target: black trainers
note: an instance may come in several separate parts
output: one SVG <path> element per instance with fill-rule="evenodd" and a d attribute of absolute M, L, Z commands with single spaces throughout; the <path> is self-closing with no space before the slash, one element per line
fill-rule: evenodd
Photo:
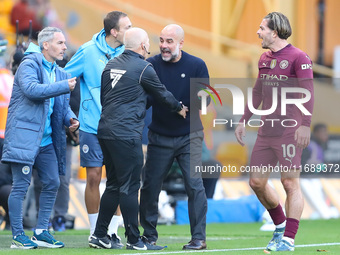
<path fill-rule="evenodd" d="M 147 247 L 141 239 L 139 238 L 137 242 L 135 244 L 131 244 L 127 242 L 126 245 L 126 249 L 133 250 L 147 250 Z"/>
<path fill-rule="evenodd" d="M 62 216 L 57 216 L 52 219 L 52 226 L 54 231 L 60 232 L 64 232 L 66 230 L 65 223 L 66 221 L 64 217 Z"/>
<path fill-rule="evenodd" d="M 207 247 L 205 240 L 193 239 L 189 242 L 189 243 L 183 246 L 183 250 L 197 250 L 206 249 Z"/>
<path fill-rule="evenodd" d="M 163 249 L 168 247 L 166 246 L 162 246 L 156 245 L 156 242 L 154 241 L 149 241 L 147 237 L 143 236 L 141 238 L 142 242 L 146 245 L 148 251 L 149 250 L 163 250 Z"/>
<path fill-rule="evenodd" d="M 116 234 L 112 234 L 111 236 L 111 240 L 113 244 L 114 245 L 121 248 L 125 246 L 121 243 L 121 238 L 117 235 Z"/>
<path fill-rule="evenodd" d="M 92 248 L 105 249 L 121 249 L 122 247 L 114 244 L 109 236 L 106 236 L 102 238 L 96 237 L 94 234 L 90 236 L 89 246 Z"/>

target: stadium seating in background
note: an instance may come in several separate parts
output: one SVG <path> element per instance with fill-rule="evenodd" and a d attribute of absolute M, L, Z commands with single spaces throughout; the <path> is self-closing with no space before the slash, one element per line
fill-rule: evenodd
<path fill-rule="evenodd" d="M 237 171 L 233 172 L 234 171 L 224 172 L 224 170 L 221 174 L 221 177 L 238 177 L 242 174 L 239 171 L 240 167 L 243 166 L 247 165 L 248 161 L 248 151 L 247 146 L 243 147 L 236 142 L 223 142 L 218 146 L 216 154 L 216 159 L 225 167 L 232 167 L 236 168 Z"/>
<path fill-rule="evenodd" d="M 5 36 L 5 37 L 9 42 L 11 45 L 15 43 L 15 36 L 14 38 L 15 29 L 10 23 L 10 15 L 13 5 L 13 1 L 11 0 L 0 0 L 0 32 L 2 32 Z"/>
<path fill-rule="evenodd" d="M 218 200 L 208 199 L 207 223 L 232 222 L 257 222 L 262 221 L 262 216 L 265 209 L 254 194 L 249 196 L 243 196 L 237 199 L 228 199 Z M 189 224 L 188 209 L 188 205 L 186 200 L 182 200 L 177 202 L 176 209 L 176 224 Z"/>

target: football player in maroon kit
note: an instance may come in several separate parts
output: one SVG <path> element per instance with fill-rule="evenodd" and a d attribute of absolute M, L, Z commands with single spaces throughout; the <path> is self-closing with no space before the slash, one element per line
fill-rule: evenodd
<path fill-rule="evenodd" d="M 259 72 L 257 80 L 252 92 L 252 105 L 248 105 L 235 131 L 235 136 L 240 144 L 244 146 L 245 127 L 253 113 L 262 104 L 262 114 L 261 121 L 262 125 L 259 129 L 257 139 L 252 152 L 250 164 L 251 170 L 249 183 L 260 201 L 268 211 L 276 227 L 272 238 L 265 249 L 272 251 L 294 251 L 294 239 L 297 232 L 304 203 L 299 182 L 302 149 L 309 145 L 311 116 L 313 109 L 314 99 L 312 62 L 306 53 L 288 43 L 287 39 L 292 33 L 290 23 L 286 16 L 278 12 L 273 12 L 265 16 L 257 33 L 262 42 L 262 48 L 270 50 L 261 55 L 258 64 Z M 277 193 L 268 183 L 269 174 L 274 170 L 281 172 L 281 181 L 287 196 L 285 204 L 286 216 L 281 206 Z"/>

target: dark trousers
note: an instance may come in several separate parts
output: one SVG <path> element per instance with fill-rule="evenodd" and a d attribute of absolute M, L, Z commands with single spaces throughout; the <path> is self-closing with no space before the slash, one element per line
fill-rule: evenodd
<path fill-rule="evenodd" d="M 5 219 L 6 223 L 6 228 L 10 226 L 8 206 L 8 198 L 12 188 L 12 178 L 10 165 L 6 164 L 0 163 L 0 206 L 2 206 L 6 213 Z M 4 139 L 0 137 L 0 160 L 1 158 Z"/>
<path fill-rule="evenodd" d="M 156 229 L 158 217 L 158 206 L 159 194 L 161 190 L 163 181 L 176 158 L 182 172 L 184 180 L 186 192 L 188 196 L 188 207 L 191 233 L 192 239 L 206 240 L 206 223 L 207 201 L 202 181 L 201 174 L 195 171 L 195 166 L 202 166 L 201 160 L 203 133 L 202 131 L 192 133 L 188 135 L 177 137 L 168 137 L 159 135 L 149 130 L 148 138 L 149 142 L 147 152 L 147 157 L 145 165 L 143 169 L 143 183 L 141 191 L 140 220 L 141 224 L 144 229 L 144 235 L 151 241 L 156 241 L 159 237 Z"/>
<path fill-rule="evenodd" d="M 213 198 L 217 182 L 220 176 L 220 172 L 217 171 L 213 173 L 206 172 L 202 173 L 203 183 L 205 189 L 206 197 L 209 199 Z M 214 166 L 218 165 L 222 167 L 222 164 L 218 161 L 214 159 L 209 159 L 209 160 L 202 162 L 202 166 L 205 167 Z"/>
<path fill-rule="evenodd" d="M 7 224 L 9 223 L 9 219 L 8 202 L 8 198 L 12 188 L 12 185 L 10 184 L 5 184 L 7 185 L 0 186 L 0 206 L 2 206 L 6 213 L 5 220 Z"/>
<path fill-rule="evenodd" d="M 140 235 L 138 227 L 138 213 L 139 209 L 138 198 L 138 193 L 140 186 L 140 176 L 143 163 L 143 156 L 141 140 L 136 139 L 126 140 L 111 140 L 99 139 L 99 141 L 103 154 L 107 177 L 106 188 L 101 198 L 99 213 L 95 231 L 94 234 L 100 238 L 106 236 L 109 223 L 119 204 L 123 217 L 126 235 L 128 243 L 133 244 L 137 242 Z"/>

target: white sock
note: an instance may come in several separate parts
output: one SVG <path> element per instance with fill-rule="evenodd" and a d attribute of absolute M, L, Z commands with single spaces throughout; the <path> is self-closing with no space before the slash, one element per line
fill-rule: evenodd
<path fill-rule="evenodd" d="M 120 216 L 114 215 L 112 218 L 108 228 L 108 235 L 116 234 L 117 237 L 119 235 L 117 234 L 120 221 L 122 216 Z"/>
<path fill-rule="evenodd" d="M 278 225 L 276 225 L 276 228 L 284 228 L 286 225 L 286 219 L 284 222 Z"/>
<path fill-rule="evenodd" d="M 45 230 L 47 229 L 36 229 L 35 232 L 38 236 L 39 235 Z"/>
<path fill-rule="evenodd" d="M 88 214 L 90 226 L 90 235 L 92 235 L 93 234 L 95 230 L 96 224 L 98 217 L 98 213 L 93 213 L 95 214 Z"/>
<path fill-rule="evenodd" d="M 283 236 L 282 240 L 284 240 L 291 244 L 292 245 L 294 245 L 294 241 L 295 243 L 294 239 L 284 236 Z"/>

